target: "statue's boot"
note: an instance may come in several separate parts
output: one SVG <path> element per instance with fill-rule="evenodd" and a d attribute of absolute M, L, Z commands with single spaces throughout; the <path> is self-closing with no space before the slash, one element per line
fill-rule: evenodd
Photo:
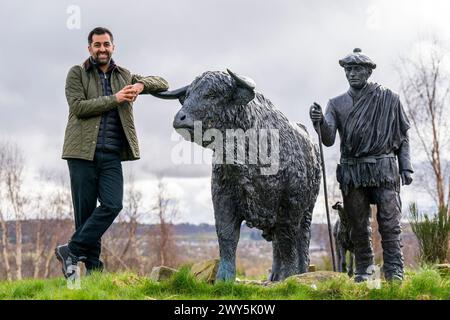
<path fill-rule="evenodd" d="M 404 260 L 401 248 L 401 240 L 382 240 L 383 256 L 383 270 L 385 277 L 386 281 L 393 281 L 397 280 L 399 281 L 403 280 L 404 274 Z"/>

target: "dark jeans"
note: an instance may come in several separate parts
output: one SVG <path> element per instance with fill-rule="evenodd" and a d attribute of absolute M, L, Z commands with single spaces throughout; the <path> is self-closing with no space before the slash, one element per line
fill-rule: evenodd
<path fill-rule="evenodd" d="M 122 209 L 123 193 L 123 178 L 121 161 L 119 154 L 112 152 L 100 151 L 96 151 L 95 156 L 93 161 L 77 159 L 68 159 L 68 164 L 70 175 L 72 197 L 76 230 L 69 242 L 69 248 L 71 252 L 78 256 L 86 256 L 86 268 L 99 268 L 102 264 L 99 258 L 101 251 L 101 238 Z M 97 207 L 97 199 L 101 205 Z"/>
<path fill-rule="evenodd" d="M 388 278 L 394 275 L 403 276 L 403 257 L 401 249 L 401 202 L 399 194 L 397 191 L 379 187 L 368 187 L 366 188 L 356 188 L 350 189 L 348 194 L 343 196 L 344 202 L 344 208 L 351 226 L 351 238 L 354 244 L 355 250 L 356 273 L 360 274 L 364 273 L 367 267 L 373 264 L 374 257 L 371 240 L 371 234 L 370 219 L 371 213 L 370 204 L 376 204 L 377 208 L 377 219 L 379 231 L 382 240 L 383 256 L 383 269 L 385 274 Z"/>

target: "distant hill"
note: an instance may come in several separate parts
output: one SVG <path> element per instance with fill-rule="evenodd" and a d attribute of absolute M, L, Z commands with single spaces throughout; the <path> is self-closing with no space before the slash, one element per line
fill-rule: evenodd
<path fill-rule="evenodd" d="M 58 227 L 64 226 L 64 229 L 68 229 L 73 228 L 73 220 L 64 220 L 64 223 L 53 219 L 47 220 L 26 220 L 22 222 L 23 239 L 24 243 L 31 241 L 31 236 L 34 230 L 38 227 L 39 223 L 46 225 L 46 230 L 52 230 L 52 226 L 58 222 Z M 188 223 L 173 224 L 173 231 L 176 236 L 189 236 L 201 234 L 208 234 L 212 236 L 216 234 L 215 226 L 205 223 L 197 225 Z M 313 223 L 311 227 L 311 242 L 324 249 L 329 246 L 328 229 L 326 224 L 319 224 Z M 241 228 L 241 238 L 245 238 L 264 241 L 261 235 L 261 231 L 257 229 L 247 227 L 244 222 Z M 154 224 L 139 224 L 137 230 L 138 237 L 140 236 L 154 232 L 158 225 Z M 409 224 L 403 224 L 403 239 L 407 244 L 416 239 L 412 232 Z M 109 232 L 120 237 L 124 228 L 126 228 L 126 223 L 121 222 L 113 224 Z M 7 224 L 11 243 L 15 243 L 15 221 L 8 221 Z"/>

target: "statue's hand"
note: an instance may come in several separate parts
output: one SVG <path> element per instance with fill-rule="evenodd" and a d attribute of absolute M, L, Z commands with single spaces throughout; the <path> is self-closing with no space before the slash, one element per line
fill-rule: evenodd
<path fill-rule="evenodd" d="M 323 122 L 323 115 L 321 106 L 315 102 L 314 103 L 310 108 L 310 117 L 312 121 L 314 124 Z"/>
<path fill-rule="evenodd" d="M 413 180 L 411 171 L 405 170 L 401 172 L 402 185 L 410 185 L 412 182 Z"/>

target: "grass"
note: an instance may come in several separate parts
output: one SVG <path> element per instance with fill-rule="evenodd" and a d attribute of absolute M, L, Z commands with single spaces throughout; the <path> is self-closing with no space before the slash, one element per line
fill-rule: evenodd
<path fill-rule="evenodd" d="M 63 300 L 67 299 L 76 300 L 103 300 L 107 299 L 142 300 L 165 299 L 186 300 L 218 299 L 269 300 L 281 299 L 310 300 L 336 299 L 343 300 L 378 300 L 431 299 L 450 300 L 450 278 L 441 276 L 435 269 L 425 267 L 419 271 L 408 271 L 405 280 L 401 283 L 382 283 L 381 289 L 369 289 L 366 284 L 357 284 L 349 279 L 335 279 L 317 284 L 317 289 L 307 285 L 301 285 L 291 279 L 271 287 L 267 287 L 229 282 L 219 282 L 213 285 L 198 281 L 190 275 L 189 269 L 186 265 L 170 279 L 160 282 L 155 282 L 132 273 L 125 273 L 115 274 L 111 273 L 95 274 L 91 276 L 82 278 L 80 290 L 71 290 L 67 288 L 65 279 L 61 278 L 37 280 L 33 279 L 9 282 L 5 281 L 0 282 L 0 299 L 12 299 Z"/>

